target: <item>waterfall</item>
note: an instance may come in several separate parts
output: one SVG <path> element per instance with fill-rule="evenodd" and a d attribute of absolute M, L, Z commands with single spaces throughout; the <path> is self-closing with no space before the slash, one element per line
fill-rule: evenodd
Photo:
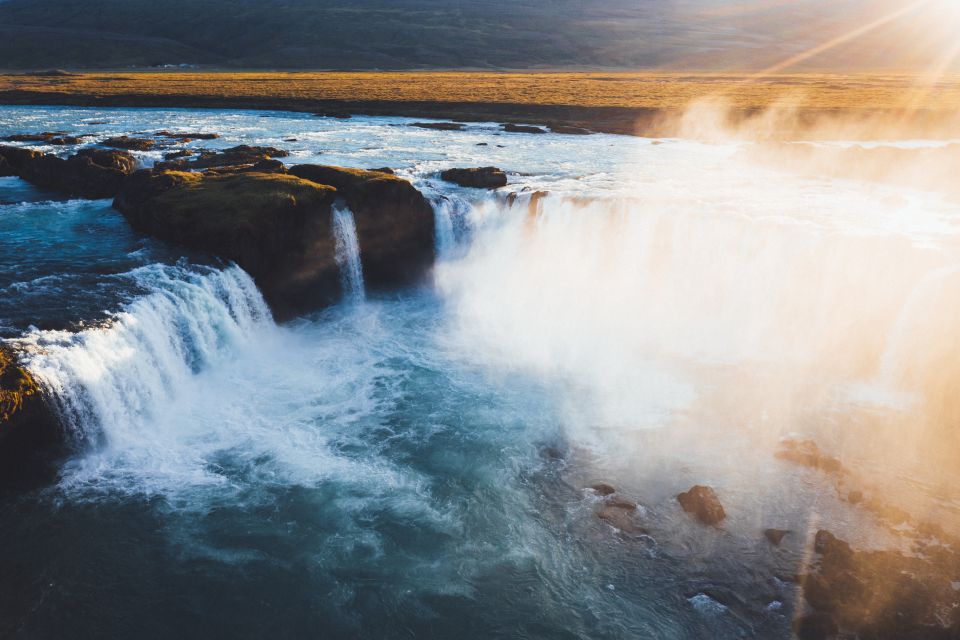
<path fill-rule="evenodd" d="M 359 244 L 353 212 L 345 206 L 335 206 L 333 210 L 333 226 L 336 248 L 336 260 L 340 269 L 343 298 L 347 301 L 356 303 L 364 300 L 365 296 L 364 284 Z"/>
<path fill-rule="evenodd" d="M 466 236 L 469 228 L 469 221 L 468 217 L 473 208 L 471 203 L 454 195 L 437 193 L 431 199 L 435 217 L 435 248 L 437 256 L 442 259 L 451 257 L 455 254 L 459 254 L 462 246 L 467 240 Z"/>
<path fill-rule="evenodd" d="M 35 330 L 22 338 L 28 369 L 52 395 L 77 444 L 109 445 L 140 438 L 152 419 L 176 402 L 178 394 L 190 386 L 194 376 L 222 357 L 233 347 L 247 342 L 258 332 L 273 326 L 271 313 L 250 277 L 236 266 L 222 269 L 153 264 L 127 274 L 149 293 L 129 304 L 106 325 L 76 332 Z"/>

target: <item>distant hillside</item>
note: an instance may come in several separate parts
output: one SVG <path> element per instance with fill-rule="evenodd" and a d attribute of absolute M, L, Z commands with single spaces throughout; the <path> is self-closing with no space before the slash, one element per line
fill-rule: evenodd
<path fill-rule="evenodd" d="M 67 68 L 123 68 L 182 64 L 232 68 L 340 69 L 729 68 L 764 68 L 864 22 L 895 0 L 813 0 L 733 2 L 722 0 L 77 0 L 0 0 L 0 68 L 16 69 Z M 853 46 L 839 48 L 805 63 L 814 68 L 923 66 L 932 54 L 912 51 L 908 58 L 883 29 Z M 949 38 L 926 30 L 924 47 L 934 49 Z"/>

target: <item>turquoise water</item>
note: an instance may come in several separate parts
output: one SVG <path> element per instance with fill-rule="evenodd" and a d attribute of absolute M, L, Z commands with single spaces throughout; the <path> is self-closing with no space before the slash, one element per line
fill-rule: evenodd
<path fill-rule="evenodd" d="M 957 204 L 911 191 L 891 201 L 888 187 L 800 179 L 734 166 L 735 146 L 597 136 L 514 136 L 480 124 L 456 133 L 410 129 L 404 119 L 357 118 L 346 122 L 281 113 L 3 107 L 0 134 L 60 129 L 103 136 L 162 129 L 216 131 L 224 138 L 188 147 L 269 144 L 293 150 L 291 161 L 398 168 L 436 202 L 440 260 L 430 283 L 391 295 L 366 296 L 345 219 L 342 264 L 356 295 L 336 307 L 278 326 L 251 281 L 239 268 L 139 237 L 105 201 L 58 201 L 11 178 L 1 180 L 0 230 L 0 334 L 24 351 L 30 369 L 53 393 L 74 439 L 74 451 L 53 485 L 0 500 L 0 636 L 23 638 L 97 637 L 366 638 L 785 638 L 798 604 L 793 577 L 805 557 L 806 539 L 824 522 L 854 540 L 889 543 L 813 472 L 784 466 L 770 455 L 781 435 L 814 432 L 854 456 L 842 436 L 822 426 L 878 414 L 900 416 L 897 401 L 916 402 L 916 388 L 890 388 L 880 365 L 899 370 L 886 342 L 910 331 L 914 293 L 949 288 Z M 440 167 L 500 164 L 520 199 L 445 186 L 434 174 Z M 701 527 L 680 510 L 673 496 L 696 483 L 715 485 L 730 516 L 721 529 Z M 634 519 L 648 534 L 625 534 L 595 516 L 602 500 L 587 486 L 607 480 L 640 505 Z M 771 548 L 760 534 L 766 526 L 792 529 L 782 549 Z M 856 330 L 865 315 L 879 322 L 879 337 Z M 551 196 L 532 206 L 525 193 L 549 189 Z M 879 400 L 864 408 L 865 387 Z"/>

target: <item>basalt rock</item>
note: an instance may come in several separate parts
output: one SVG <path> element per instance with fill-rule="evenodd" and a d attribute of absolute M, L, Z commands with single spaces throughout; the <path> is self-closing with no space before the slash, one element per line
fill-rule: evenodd
<path fill-rule="evenodd" d="M 120 149 L 144 151 L 152 149 L 156 144 L 154 140 L 143 138 L 135 138 L 124 135 L 106 139 L 102 143 L 103 146 L 111 147 Z"/>
<path fill-rule="evenodd" d="M 593 132 L 584 128 L 574 126 L 551 124 L 549 129 L 554 133 L 570 135 L 589 135 Z"/>
<path fill-rule="evenodd" d="M 288 169 L 291 175 L 336 188 L 338 197 L 342 198 L 353 213 L 361 252 L 360 256 L 366 285 L 375 288 L 389 288 L 419 282 L 432 265 L 434 258 L 434 214 L 431 205 L 421 193 L 408 181 L 387 173 L 318 165 L 298 165 Z"/>
<path fill-rule="evenodd" d="M 447 131 L 459 131 L 464 129 L 465 125 L 461 123 L 449 122 L 415 122 L 410 125 L 418 128 Z"/>
<path fill-rule="evenodd" d="M 536 126 L 522 125 L 509 123 L 502 125 L 503 131 L 508 132 L 515 133 L 538 134 L 544 134 L 548 132 L 544 129 Z"/>
<path fill-rule="evenodd" d="M 63 434 L 55 412 L 46 398 L 41 387 L 31 375 L 19 362 L 16 353 L 7 345 L 0 343 L 0 491 L 27 487 L 52 478 L 54 461 L 63 454 L 65 447 Z"/>
<path fill-rule="evenodd" d="M 246 172 L 222 174 L 210 174 L 144 170 L 133 174 L 124 184 L 114 203 L 135 229 L 172 243 L 211 253 L 235 262 L 253 277 L 276 313 L 281 318 L 334 302 L 340 296 L 338 267 L 335 257 L 335 242 L 332 230 L 331 209 L 336 193 L 334 188 L 287 175 Z"/>
<path fill-rule="evenodd" d="M 171 132 L 166 130 L 162 130 L 154 134 L 158 137 L 162 137 L 184 141 L 199 140 L 210 140 L 217 139 L 221 136 L 216 133 L 185 132 L 187 133 Z"/>
<path fill-rule="evenodd" d="M 134 170 L 136 161 L 130 154 L 124 151 L 97 149 L 85 149 L 66 159 L 32 150 L 15 147 L 0 146 L 0 155 L 19 177 L 39 187 L 60 192 L 69 196 L 94 199 L 113 197 L 118 191 L 125 177 Z"/>
<path fill-rule="evenodd" d="M 489 166 L 488 167 L 470 168 L 455 168 L 446 170 L 441 173 L 441 179 L 466 187 L 493 189 L 506 186 L 507 182 L 507 175 L 497 167 Z"/>
<path fill-rule="evenodd" d="M 960 570 L 960 558 L 954 548 L 938 545 L 926 545 L 921 554 L 907 556 L 895 551 L 858 551 L 826 530 L 816 533 L 814 549 L 820 556 L 819 566 L 801 578 L 805 599 L 818 614 L 830 616 L 843 631 L 854 637 L 873 640 L 928 639 L 960 638 L 960 593 L 953 587 Z"/>
<path fill-rule="evenodd" d="M 239 145 L 222 151 L 204 151 L 192 160 L 178 159 L 157 163 L 155 168 L 169 170 L 182 170 L 180 171 L 230 167 L 251 167 L 262 161 L 289 156 L 289 152 L 278 148 L 243 145 Z"/>
<path fill-rule="evenodd" d="M 689 490 L 678 495 L 677 499 L 684 511 L 694 514 L 703 524 L 716 525 L 725 518 L 725 512 L 715 492 L 711 487 L 696 485 Z"/>
<path fill-rule="evenodd" d="M 4 156 L 0 156 L 0 177 L 8 177 L 15 176 L 18 174 L 11 165 L 7 161 Z"/>

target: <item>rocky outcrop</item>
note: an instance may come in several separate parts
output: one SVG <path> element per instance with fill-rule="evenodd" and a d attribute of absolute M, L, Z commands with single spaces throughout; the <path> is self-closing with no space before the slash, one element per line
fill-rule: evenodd
<path fill-rule="evenodd" d="M 145 151 L 152 149 L 156 144 L 154 140 L 143 138 L 135 138 L 124 135 L 106 139 L 102 143 L 103 146 L 111 147 L 119 149 Z"/>
<path fill-rule="evenodd" d="M 502 125 L 502 130 L 506 132 L 515 133 L 538 134 L 544 134 L 548 132 L 544 129 L 536 126 L 522 125 L 509 123 Z"/>
<path fill-rule="evenodd" d="M 638 505 L 630 499 L 614 495 L 608 495 L 601 504 L 597 512 L 597 517 L 621 532 L 632 535 L 641 535 L 647 533 L 646 529 L 638 524 L 636 520 Z"/>
<path fill-rule="evenodd" d="M 197 170 L 215 168 L 234 168 L 251 167 L 263 161 L 290 156 L 288 152 L 279 148 L 242 145 L 220 151 L 204 151 L 191 160 L 180 158 L 157 163 L 155 168 L 167 170 Z"/>
<path fill-rule="evenodd" d="M 188 132 L 172 132 L 165 130 L 161 130 L 154 134 L 157 137 L 162 137 L 170 139 L 178 140 L 182 142 L 187 142 L 195 140 L 210 140 L 217 139 L 221 136 L 216 133 Z"/>
<path fill-rule="evenodd" d="M 815 537 L 814 550 L 819 556 L 819 566 L 801 578 L 804 597 L 821 619 L 830 618 L 838 628 L 852 637 L 880 640 L 925 639 L 947 639 L 960 637 L 960 593 L 954 587 L 954 582 L 960 574 L 960 557 L 954 549 L 939 542 L 922 545 L 921 553 L 905 555 L 895 551 L 858 551 L 826 530 L 819 530 Z M 807 635 L 803 637 L 831 637 L 827 635 Z"/>
<path fill-rule="evenodd" d="M 0 155 L 0 177 L 8 177 L 15 176 L 18 174 L 11 165 L 7 162 L 6 158 Z"/>
<path fill-rule="evenodd" d="M 55 413 L 46 400 L 41 388 L 27 370 L 21 366 L 14 351 L 0 341 L 0 491 L 26 487 L 51 478 L 53 463 L 64 451 L 64 442 L 61 429 Z"/>
<path fill-rule="evenodd" d="M 0 156 L 17 176 L 39 187 L 54 190 L 69 196 L 94 199 L 113 197 L 118 191 L 125 177 L 133 171 L 137 161 L 126 151 L 98 149 L 85 149 L 66 159 L 32 150 L 16 147 L 0 146 Z"/>
<path fill-rule="evenodd" d="M 361 261 L 367 286 L 375 288 L 389 288 L 419 282 L 432 265 L 434 258 L 434 214 L 430 202 L 409 182 L 388 173 L 319 165 L 297 165 L 288 170 L 290 174 L 319 184 L 332 186 L 353 212 L 361 253 Z"/>
<path fill-rule="evenodd" d="M 411 126 L 419 128 L 446 131 L 459 131 L 464 129 L 465 125 L 461 123 L 451 122 L 416 122 L 411 124 Z"/>
<path fill-rule="evenodd" d="M 336 301 L 340 295 L 338 266 L 335 259 L 335 243 L 332 231 L 331 208 L 337 192 L 334 188 L 287 175 L 246 172 L 227 174 L 208 174 L 146 170 L 135 173 L 127 180 L 114 202 L 135 229 L 178 245 L 211 253 L 235 262 L 253 277 L 278 316 L 282 318 Z"/>
<path fill-rule="evenodd" d="M 468 168 L 454 168 L 446 170 L 441 173 L 441 179 L 465 187 L 482 188 L 493 189 L 506 186 L 507 182 L 507 175 L 497 167 L 489 166 L 488 167 Z"/>
<path fill-rule="evenodd" d="M 696 485 L 689 490 L 678 495 L 677 499 L 684 511 L 694 514 L 703 524 L 716 525 L 724 519 L 726 514 L 715 492 L 711 487 Z"/>
<path fill-rule="evenodd" d="M 44 132 L 37 134 L 16 134 L 5 137 L 3 140 L 11 142 L 37 142 L 45 144 L 60 146 L 79 144 L 83 141 L 83 136 L 73 136 L 60 132 Z"/>
<path fill-rule="evenodd" d="M 574 126 L 555 124 L 550 124 L 550 132 L 569 135 L 589 135 L 593 132 L 584 128 Z"/>

